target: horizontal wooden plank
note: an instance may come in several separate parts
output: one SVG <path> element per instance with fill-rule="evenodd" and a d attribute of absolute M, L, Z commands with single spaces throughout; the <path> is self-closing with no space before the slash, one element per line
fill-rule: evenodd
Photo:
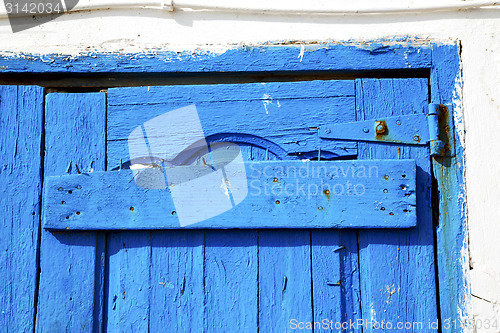
<path fill-rule="evenodd" d="M 225 177 L 220 170 L 201 166 L 188 166 L 165 169 L 168 179 L 168 185 L 158 186 L 164 175 L 160 169 L 141 169 L 135 178 L 131 170 L 125 170 L 53 177 L 46 178 L 44 188 L 44 227 L 48 229 L 69 230 L 160 229 L 193 228 L 402 228 L 416 226 L 415 162 L 411 160 L 352 160 L 331 162 L 273 161 L 237 163 L 224 166 Z M 160 180 L 156 184 L 151 180 L 156 177 Z M 181 183 L 181 177 L 188 180 Z M 180 180 L 175 184 L 170 180 Z M 220 186 L 229 183 L 229 187 Z"/>
<path fill-rule="evenodd" d="M 0 57 L 0 72 L 7 73 L 109 73 L 113 72 L 134 73 L 170 73 L 241 72 L 298 71 L 330 71 L 431 68 L 431 52 L 428 42 L 408 42 L 391 40 L 386 42 L 340 43 L 307 44 L 247 46 L 236 47 L 221 53 L 217 53 L 200 50 L 193 52 L 156 51 L 134 54 L 102 53 L 91 52 L 84 54 L 71 55 L 51 54 L 42 55 L 28 54 L 5 55 Z"/>
<path fill-rule="evenodd" d="M 175 101 L 187 104 L 199 102 L 253 101 L 255 100 L 273 102 L 273 100 L 288 99 L 325 98 L 355 96 L 354 80 L 316 80 L 314 81 L 282 82 L 245 83 L 233 84 L 187 85 L 112 88 L 108 90 L 108 106 L 121 105 L 146 105 L 167 103 Z"/>
<path fill-rule="evenodd" d="M 205 138 L 209 141 L 227 141 L 255 145 L 268 150 L 282 158 L 290 154 L 305 154 L 322 150 L 322 158 L 329 158 L 353 156 L 357 155 L 356 142 L 351 141 L 323 140 L 319 138 L 317 127 L 326 121 L 334 123 L 342 123 L 355 121 L 355 104 L 353 96 L 328 97 L 353 93 L 352 81 L 313 81 L 311 82 L 299 82 L 256 84 L 197 86 L 177 86 L 142 88 L 119 88 L 110 90 L 108 100 L 108 156 L 113 156 L 107 164 L 111 169 L 130 159 L 128 141 L 130 135 L 137 127 L 146 123 L 153 124 L 156 137 L 164 136 L 163 140 L 154 140 L 158 144 L 180 147 L 187 145 L 184 141 L 192 139 L 190 135 L 172 135 L 174 125 L 160 118 L 169 113 L 194 104 L 197 111 L 196 116 L 189 116 L 189 121 L 180 115 L 175 117 L 189 123 L 199 122 Z"/>

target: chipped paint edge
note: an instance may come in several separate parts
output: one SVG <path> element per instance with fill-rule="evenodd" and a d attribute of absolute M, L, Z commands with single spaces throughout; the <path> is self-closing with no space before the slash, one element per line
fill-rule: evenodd
<path fill-rule="evenodd" d="M 407 60 L 409 51 L 414 49 L 417 59 L 428 57 L 427 51 L 447 47 L 455 50 L 456 60 L 449 66 L 458 66 L 453 79 L 453 84 L 445 87 L 433 86 L 431 90 L 446 95 L 444 99 L 438 98 L 431 102 L 440 103 L 452 102 L 457 151 L 454 160 L 460 164 L 447 175 L 457 181 L 458 187 L 451 190 L 451 199 L 458 203 L 457 210 L 446 207 L 446 211 L 440 210 L 440 218 L 446 213 L 448 219 L 459 232 L 451 233 L 445 229 L 438 239 L 438 248 L 446 248 L 442 240 L 450 239 L 459 245 L 454 249 L 453 256 L 459 263 L 459 272 L 453 270 L 453 267 L 440 267 L 439 279 L 441 303 L 445 295 L 444 288 L 447 284 L 458 286 L 460 293 L 455 309 L 449 312 L 452 317 L 463 322 L 471 318 L 472 310 L 470 288 L 468 283 L 469 265 L 465 177 L 464 134 L 462 92 L 462 71 L 460 57 L 460 43 L 455 40 L 436 40 L 424 38 L 403 36 L 369 40 L 325 41 L 273 41 L 255 44 L 204 45 L 194 47 L 169 45 L 162 48 L 151 49 L 135 53 L 88 51 L 69 54 L 38 54 L 8 51 L 0 53 L 0 73 L 55 73 L 68 74 L 72 73 L 123 72 L 131 72 L 131 66 L 138 72 L 146 72 L 151 68 L 143 65 L 143 61 L 149 62 L 149 66 L 160 64 L 158 72 L 182 72 L 184 67 L 191 65 L 186 72 L 201 68 L 205 72 L 223 71 L 219 67 L 213 68 L 212 63 L 223 58 L 230 53 L 240 55 L 256 49 L 263 51 L 280 48 L 279 52 L 294 51 L 295 65 L 283 69 L 275 63 L 276 58 L 263 56 L 262 60 L 266 66 L 265 71 L 289 71 L 314 69 L 308 58 L 311 53 L 320 58 L 327 57 L 327 53 L 315 52 L 322 50 L 348 50 L 354 57 L 368 53 L 388 57 L 398 52 L 396 59 L 404 60 L 394 66 L 389 65 L 388 69 L 403 69 L 414 68 Z M 227 62 L 224 71 L 251 71 L 252 67 L 245 64 Z M 431 78 L 437 70 L 434 59 L 428 64 L 424 61 L 419 68 L 431 69 Z M 359 63 L 354 66 L 354 70 L 377 69 Z M 345 68 L 337 68 L 330 66 L 326 70 L 345 70 Z M 442 178 L 436 177 L 441 185 L 446 185 Z M 95 70 L 99 62 L 105 69 Z M 114 63 L 116 67 L 109 67 L 109 63 Z M 128 59 L 133 63 L 125 63 Z M 469 332 L 467 329 L 460 332 Z M 196 63 L 200 65 L 191 66 Z"/>
<path fill-rule="evenodd" d="M 438 103 L 451 103 L 453 107 L 453 119 L 455 131 L 455 140 L 456 155 L 452 157 L 433 158 L 433 172 L 438 184 L 438 189 L 445 189 L 445 194 L 440 193 L 439 208 L 439 225 L 436 231 L 437 235 L 437 251 L 441 321 L 448 320 L 456 322 L 458 327 L 446 331 L 443 327 L 443 332 L 460 332 L 467 333 L 475 331 L 470 324 L 472 319 L 472 304 L 469 275 L 469 258 L 467 216 L 465 138 L 465 132 L 463 110 L 463 71 L 461 59 L 461 44 L 458 39 L 452 43 L 432 44 L 433 54 L 433 62 L 431 70 L 431 102 Z"/>
<path fill-rule="evenodd" d="M 372 40 L 318 41 L 305 41 L 291 40 L 273 41 L 255 44 L 239 44 L 218 45 L 214 44 L 198 45 L 192 47 L 171 45 L 128 53 L 119 50 L 113 51 L 82 51 L 69 54 L 59 53 L 29 53 L 9 51 L 0 52 L 0 73 L 83 73 L 120 71 L 130 73 L 145 71 L 172 72 L 206 72 L 251 71 L 255 67 L 254 71 L 333 70 L 360 70 L 430 68 L 430 39 L 404 36 Z M 382 53 L 393 58 L 389 61 L 380 61 Z M 359 62 L 346 62 L 341 59 L 354 59 L 361 58 Z M 280 56 L 285 56 L 279 66 L 271 62 L 280 62 Z M 327 56 L 339 52 L 343 57 Z M 323 64 L 321 60 L 328 60 Z M 367 61 L 374 58 L 376 61 Z"/>

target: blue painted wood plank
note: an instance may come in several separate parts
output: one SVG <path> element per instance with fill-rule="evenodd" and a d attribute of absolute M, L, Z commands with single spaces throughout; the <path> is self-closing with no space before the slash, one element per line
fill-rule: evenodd
<path fill-rule="evenodd" d="M 293 327 L 293 319 L 301 321 L 311 321 L 313 316 L 313 310 L 311 298 L 311 269 L 310 230 L 262 230 L 257 230 L 258 244 L 258 258 L 259 262 L 258 269 L 258 296 L 259 332 L 277 332 L 290 331 Z M 264 149 L 254 146 L 252 150 L 252 161 L 278 161 L 279 157 Z"/>
<path fill-rule="evenodd" d="M 40 261 L 41 269 L 37 324 L 37 332 L 58 332 L 62 331 L 81 332 L 92 332 L 101 319 L 93 317 L 101 313 L 93 310 L 100 305 L 101 280 L 103 267 L 98 264 L 102 258 L 102 253 L 98 253 L 97 249 L 103 250 L 102 244 L 95 232 L 88 233 L 53 233 L 43 229 L 42 235 Z M 46 95 L 45 136 L 45 179 L 49 176 L 105 170 L 105 115 L 106 105 L 104 93 L 73 94 L 60 93 Z"/>
<path fill-rule="evenodd" d="M 168 327 L 169 331 L 190 333 L 203 332 L 205 300 L 204 281 L 204 232 L 200 230 L 170 230 L 161 232 L 152 232 L 151 264 L 151 295 L 150 322 L 150 331 L 161 331 Z"/>
<path fill-rule="evenodd" d="M 457 323 L 456 327 L 442 327 L 442 332 L 448 333 L 461 332 L 466 332 L 469 325 L 463 320 L 468 317 L 463 315 L 469 309 L 470 287 L 467 281 L 466 273 L 469 268 L 467 261 L 468 245 L 466 217 L 466 199 L 464 175 L 464 151 L 460 140 L 455 140 L 455 156 L 433 159 L 433 173 L 439 188 L 439 220 L 439 225 L 436 230 L 438 275 L 440 296 L 440 311 L 442 320 L 448 319 L 453 323 Z M 450 116 L 455 118 L 457 139 L 462 126 L 461 101 L 462 80 L 460 61 L 460 45 L 459 43 L 448 45 L 432 45 L 431 92 L 431 102 L 445 104 L 450 103 L 456 110 L 450 109 Z"/>
<path fill-rule="evenodd" d="M 228 331 L 235 332 L 257 332 L 258 319 L 257 283 L 258 269 L 257 246 L 257 233 L 252 230 L 211 230 L 205 232 L 205 261 L 204 272 L 205 294 L 205 311 L 204 332 L 213 332 Z"/>
<path fill-rule="evenodd" d="M 203 271 L 204 267 L 204 235 L 202 231 L 191 231 L 139 232 L 126 232 L 114 233 L 108 239 L 108 284 L 106 316 L 106 329 L 124 332 L 141 330 L 146 331 L 162 331 L 166 330 L 178 332 L 203 332 L 204 304 L 205 299 Z M 122 158 L 126 151 L 108 151 L 108 161 Z M 123 244 L 130 249 L 124 249 Z"/>
<path fill-rule="evenodd" d="M 414 226 L 416 222 L 415 207 L 415 169 L 413 160 L 385 160 L 367 161 L 355 160 L 328 162 L 272 161 L 247 163 L 235 169 L 241 170 L 232 175 L 231 188 L 233 195 L 241 193 L 242 202 L 232 207 L 228 198 L 227 211 L 208 215 L 208 219 L 203 218 L 207 213 L 204 205 L 220 204 L 214 197 L 225 199 L 225 188 L 220 188 L 221 178 L 217 178 L 215 187 L 204 181 L 194 188 L 185 183 L 176 186 L 187 186 L 188 190 L 183 192 L 172 192 L 172 188 L 155 189 L 139 187 L 134 180 L 134 174 L 129 170 L 101 172 L 70 176 L 51 177 L 46 180 L 44 190 L 44 227 L 49 229 L 68 230 L 148 229 L 192 228 L 312 228 L 402 228 Z M 206 179 L 208 167 L 204 166 L 175 167 L 186 171 L 192 179 Z M 197 190 L 201 194 L 193 195 Z"/>
<path fill-rule="evenodd" d="M 429 321 L 437 320 L 437 304 L 434 261 L 433 230 L 431 195 L 431 184 L 429 147 L 406 147 L 393 144 L 367 143 L 359 143 L 359 158 L 366 159 L 389 158 L 411 158 L 416 160 L 417 170 L 417 227 L 407 230 L 368 230 L 359 232 L 359 256 L 360 266 L 362 311 L 364 320 L 373 323 L 389 322 L 396 327 L 397 323 L 411 323 L 410 332 L 438 332 L 429 328 Z M 428 83 L 426 79 L 359 79 L 356 86 L 358 119 L 372 119 L 378 117 L 406 113 L 422 113 L 428 102 Z M 364 328 L 363 332 L 378 332 L 377 328 L 370 325 Z M 417 324 L 422 323 L 422 330 Z"/>
<path fill-rule="evenodd" d="M 28 332 L 33 330 L 34 320 L 35 293 L 38 273 L 37 252 L 39 237 L 40 210 L 39 203 L 42 183 L 41 174 L 41 141 L 43 125 L 43 88 L 32 86 L 0 86 L 0 225 L 0 279 L 2 283 L 0 287 L 0 326 L 4 332 Z"/>
<path fill-rule="evenodd" d="M 299 71 L 333 71 L 430 68 L 431 56 L 430 48 L 420 42 L 391 41 L 384 42 L 306 44 L 302 45 L 297 44 L 250 46 L 236 47 L 221 53 L 202 51 L 188 52 L 156 51 L 136 54 L 90 53 L 70 56 L 57 54 L 42 55 L 24 54 L 0 57 L 0 69 L 5 73 L 27 72 L 32 73 L 108 73 L 112 72 L 139 73 L 165 73 L 236 72 Z M 304 57 L 299 57 L 304 46 Z"/>
<path fill-rule="evenodd" d="M 182 103 L 209 102 L 246 101 L 258 100 L 272 104 L 282 99 L 332 98 L 337 97 L 355 97 L 354 82 L 351 80 L 316 80 L 314 81 L 246 83 L 240 84 L 186 85 L 168 86 L 134 87 L 114 88 L 108 89 L 109 106 L 129 105 L 141 105 L 162 104 L 170 102 Z"/>
<path fill-rule="evenodd" d="M 361 303 L 360 280 L 357 241 L 357 232 L 353 230 L 311 230 L 311 238 L 312 282 L 314 313 L 314 322 L 320 322 L 320 332 L 339 332 L 343 328 L 350 332 L 357 333 L 362 332 L 362 327 L 350 325 L 362 319 L 361 310 Z"/>
<path fill-rule="evenodd" d="M 319 139 L 316 128 L 325 121 L 338 122 L 347 122 L 355 120 L 354 90 L 352 81 L 313 81 L 305 82 L 206 85 L 202 86 L 176 86 L 109 89 L 108 128 L 108 155 L 120 157 L 110 161 L 111 169 L 130 159 L 127 154 L 130 145 L 138 144 L 129 136 L 141 124 L 149 124 L 154 127 L 155 136 L 164 139 L 155 150 L 169 151 L 168 147 L 176 146 L 181 147 L 186 145 L 189 135 L 174 136 L 171 129 L 162 116 L 179 108 L 195 104 L 198 117 L 190 122 L 199 121 L 205 138 L 210 141 L 227 141 L 247 143 L 273 150 L 282 157 L 294 153 L 305 153 L 315 151 L 321 148 L 325 157 L 356 156 L 356 142 Z"/>
<path fill-rule="evenodd" d="M 310 230 L 261 230 L 258 235 L 259 249 L 259 284 L 259 331 L 264 332 L 294 332 L 294 322 L 311 322 L 313 318 L 313 308 L 311 284 L 311 257 Z"/>
<path fill-rule="evenodd" d="M 109 283 L 107 304 L 106 331 L 115 332 L 148 332 L 151 305 L 151 268 L 152 264 L 151 257 L 151 232 L 119 232 L 108 235 L 107 252 L 109 265 L 108 274 Z"/>

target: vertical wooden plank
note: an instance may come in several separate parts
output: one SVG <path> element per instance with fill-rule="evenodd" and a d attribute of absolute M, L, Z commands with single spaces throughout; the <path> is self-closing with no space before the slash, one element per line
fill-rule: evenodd
<path fill-rule="evenodd" d="M 359 249 L 361 274 L 362 308 L 363 319 L 372 325 L 365 326 L 364 332 L 375 332 L 382 321 L 386 323 L 390 322 L 395 328 L 398 323 L 411 326 L 405 328 L 405 332 L 433 332 L 437 331 L 429 327 L 429 321 L 437 321 L 437 300 L 435 279 L 433 227 L 431 204 L 431 175 L 429 146 L 412 147 L 378 143 L 358 143 L 359 159 L 396 158 L 416 159 L 417 169 L 417 227 L 406 230 L 364 230 L 359 232 Z M 357 110 L 358 120 L 369 119 L 392 115 L 426 112 L 428 100 L 428 81 L 424 79 L 362 79 L 356 81 Z"/>
<path fill-rule="evenodd" d="M 296 331 L 298 322 L 313 322 L 311 280 L 311 257 L 310 234 L 309 230 L 260 230 L 259 235 L 259 331 L 264 332 L 291 332 Z"/>
<path fill-rule="evenodd" d="M 284 332 L 295 331 L 295 322 L 313 322 L 311 279 L 311 234 L 309 230 L 259 230 L 258 235 L 258 246 L 259 274 L 258 278 L 259 298 L 259 332 Z M 278 160 L 277 156 L 271 152 L 257 147 L 252 147 L 252 160 Z M 275 198 L 279 200 L 284 198 Z"/>
<path fill-rule="evenodd" d="M 202 231 L 191 230 L 187 231 L 179 230 L 175 231 L 156 231 L 148 232 L 142 231 L 113 233 L 108 239 L 108 271 L 106 321 L 107 331 L 133 332 L 138 331 L 163 331 L 166 327 L 175 332 L 203 332 L 204 302 L 203 269 L 204 265 L 204 235 Z M 119 151 L 108 154 L 108 159 L 128 159 L 128 152 Z"/>
<path fill-rule="evenodd" d="M 464 178 L 464 149 L 462 145 L 464 132 L 462 114 L 462 81 L 460 63 L 460 46 L 458 41 L 457 44 L 447 45 L 432 45 L 431 94 L 431 103 L 452 104 L 454 108 L 449 110 L 449 116 L 454 118 L 455 142 L 455 157 L 434 157 L 433 162 L 433 172 L 439 188 L 438 198 L 439 218 L 439 225 L 436 230 L 437 244 L 437 256 L 439 277 L 440 309 L 442 322 L 447 321 L 448 325 L 443 325 L 442 331 L 447 333 L 466 332 L 469 325 L 466 321 L 470 303 L 470 286 L 466 278 L 469 267 L 468 260 L 468 246 L 466 216 L 466 198 Z"/>
<path fill-rule="evenodd" d="M 171 230 L 169 231 L 158 231 L 152 232 L 152 240 L 151 293 L 150 330 L 155 331 L 161 330 L 166 327 L 175 332 L 204 332 L 205 303 L 204 272 L 204 230 Z M 199 155 L 197 163 L 202 163 Z"/>
<path fill-rule="evenodd" d="M 257 244 L 257 234 L 255 230 L 211 230 L 205 232 L 205 273 L 204 277 L 205 291 L 205 332 L 212 332 L 229 331 L 234 332 L 257 332 L 257 277 L 258 273 Z"/>
<path fill-rule="evenodd" d="M 351 326 L 351 322 L 356 324 L 361 317 L 361 308 L 357 237 L 356 231 L 322 230 L 313 230 L 311 239 L 312 263 L 312 274 L 314 309 L 314 322 L 320 322 L 320 332 L 338 332 L 347 327 L 349 332 L 362 332 L 362 327 Z"/>
<path fill-rule="evenodd" d="M 109 284 L 107 304 L 107 327 L 106 331 L 113 332 L 149 332 L 149 319 L 151 303 L 150 301 L 151 291 L 150 281 L 151 271 L 151 232 L 145 232 L 123 231 L 125 232 L 111 233 L 108 237 L 108 246 L 107 250 L 109 266 Z"/>
<path fill-rule="evenodd" d="M 203 331 L 208 332 L 222 331 L 243 332 L 258 332 L 258 326 L 258 256 L 258 232 L 254 230 L 206 230 L 204 234 L 204 286 L 205 298 Z M 245 162 L 254 159 L 256 149 L 250 145 L 239 145 Z"/>
<path fill-rule="evenodd" d="M 161 331 L 168 327 L 169 331 L 190 333 L 203 332 L 204 302 L 203 268 L 204 250 L 204 234 L 202 230 L 173 230 L 164 232 L 157 231 L 152 233 L 151 297 L 150 331 L 154 332 Z"/>
<path fill-rule="evenodd" d="M 97 248 L 102 249 L 95 232 L 77 233 L 52 233 L 42 229 L 40 263 L 41 269 L 37 325 L 37 332 L 93 332 L 94 323 L 101 319 L 94 317 L 94 307 L 99 304 L 100 282 L 95 282 L 101 275 L 103 267 L 96 265 L 102 257 L 102 253 L 97 253 Z M 48 94 L 46 100 L 45 177 L 56 175 L 71 174 L 83 172 L 101 171 L 105 170 L 105 132 L 106 102 L 104 93 L 69 94 Z"/>
<path fill-rule="evenodd" d="M 35 297 L 37 278 L 37 250 L 39 234 L 39 201 L 42 184 L 41 171 L 41 143 L 43 123 L 43 88 L 32 86 L 0 86 L 0 268 L 0 327 L 3 332 L 27 332 L 33 330 Z"/>

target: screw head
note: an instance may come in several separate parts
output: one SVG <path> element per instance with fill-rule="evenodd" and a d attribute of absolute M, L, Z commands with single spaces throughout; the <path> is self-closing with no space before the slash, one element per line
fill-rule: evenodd
<path fill-rule="evenodd" d="M 331 130 L 330 129 L 326 129 L 325 131 L 327 134 L 331 133 Z"/>
<path fill-rule="evenodd" d="M 385 122 L 382 121 L 378 121 L 377 120 L 375 129 L 377 134 L 382 134 L 386 133 L 387 129 Z"/>
<path fill-rule="evenodd" d="M 365 133 L 369 133 L 369 129 L 367 128 L 363 128 L 363 132 Z"/>
<path fill-rule="evenodd" d="M 396 123 L 397 125 L 401 125 L 401 121 L 399 120 L 397 120 Z"/>

